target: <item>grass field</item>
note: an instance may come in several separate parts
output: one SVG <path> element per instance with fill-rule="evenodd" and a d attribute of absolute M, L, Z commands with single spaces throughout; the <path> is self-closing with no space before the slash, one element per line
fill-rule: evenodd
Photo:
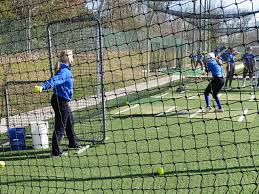
<path fill-rule="evenodd" d="M 8 146 L 3 146 L 0 158 L 6 162 L 6 168 L 0 169 L 1 193 L 173 193 L 230 193 L 242 193 L 247 194 L 259 192 L 258 182 L 259 160 L 258 101 L 256 100 L 259 93 L 248 88 L 238 88 L 238 81 L 234 82 L 234 89 L 230 91 L 221 91 L 220 95 L 225 113 L 216 113 L 213 108 L 208 114 L 201 113 L 200 109 L 205 107 L 203 92 L 207 82 L 197 80 L 198 84 L 194 82 L 186 84 L 187 90 L 181 93 L 175 93 L 176 87 L 166 87 L 139 98 L 126 97 L 110 102 L 107 115 L 108 121 L 108 139 L 105 144 L 92 144 L 88 150 L 80 155 L 75 155 L 70 152 L 70 157 L 54 158 L 50 157 L 50 150 L 36 150 L 30 149 L 23 151 L 10 151 Z M 81 117 L 75 126 L 78 133 L 87 132 L 92 128 L 99 127 L 99 122 L 94 122 L 95 118 Z M 157 167 L 163 167 L 166 175 L 160 176 L 156 175 Z M 79 115 L 90 114 L 86 110 L 82 110 Z M 64 148 L 67 142 L 63 140 Z M 29 139 L 26 144 L 31 145 Z M 74 114 L 77 118 L 79 113 Z"/>

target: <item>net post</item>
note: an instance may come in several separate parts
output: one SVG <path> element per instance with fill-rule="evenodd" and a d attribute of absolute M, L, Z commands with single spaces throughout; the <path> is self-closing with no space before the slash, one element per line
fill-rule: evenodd
<path fill-rule="evenodd" d="M 8 90 L 8 83 L 7 81 L 4 85 L 4 96 L 5 102 L 6 116 L 6 124 L 7 130 L 8 130 L 10 126 L 9 122 L 10 124 L 10 118 L 9 120 L 10 114 L 9 103 L 9 99 L 8 95 L 9 97 Z"/>
<path fill-rule="evenodd" d="M 52 62 L 52 52 L 51 48 L 52 48 L 51 31 L 50 29 L 51 23 L 49 23 L 48 25 L 47 23 L 46 29 L 47 33 L 48 49 L 48 59 L 50 67 L 50 72 L 52 77 L 54 74 L 54 70 Z"/>
<path fill-rule="evenodd" d="M 96 19 L 97 24 L 96 29 L 96 38 L 97 58 L 98 67 L 97 65 L 98 82 L 97 95 L 98 100 L 101 96 L 101 103 L 102 109 L 101 107 L 102 115 L 102 122 L 101 126 L 102 132 L 102 136 L 101 143 L 105 143 L 104 142 L 106 138 L 107 128 L 106 120 L 107 122 L 106 115 L 106 108 L 105 89 L 104 72 L 105 74 L 104 66 L 103 55 L 103 51 L 102 30 L 101 19 L 103 7 L 105 3 L 105 0 L 101 0 L 101 2 L 99 6 L 98 7 Z"/>

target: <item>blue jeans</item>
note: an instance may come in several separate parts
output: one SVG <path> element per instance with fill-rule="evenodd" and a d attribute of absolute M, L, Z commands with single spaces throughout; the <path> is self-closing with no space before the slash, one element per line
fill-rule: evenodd
<path fill-rule="evenodd" d="M 75 148 L 79 147 L 79 143 L 77 138 L 74 132 L 74 118 L 70 108 L 67 100 L 54 94 L 52 95 L 51 102 L 52 108 L 54 109 L 55 115 L 55 129 L 53 133 L 52 142 L 52 155 L 53 155 L 57 156 L 62 154 L 62 149 L 60 148 L 60 144 L 62 139 L 64 135 L 64 131 L 65 131 L 69 141 L 69 147 L 71 148 Z"/>

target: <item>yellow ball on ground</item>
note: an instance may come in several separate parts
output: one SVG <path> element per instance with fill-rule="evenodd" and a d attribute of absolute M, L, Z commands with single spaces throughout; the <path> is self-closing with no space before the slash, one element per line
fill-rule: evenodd
<path fill-rule="evenodd" d="M 129 105 L 130 104 L 129 101 L 126 101 L 126 105 Z"/>
<path fill-rule="evenodd" d="M 0 161 L 0 168 L 4 168 L 5 166 L 5 162 L 4 161 Z"/>
<path fill-rule="evenodd" d="M 160 175 L 164 175 L 164 169 L 161 167 L 160 166 L 157 170 L 157 174 Z"/>

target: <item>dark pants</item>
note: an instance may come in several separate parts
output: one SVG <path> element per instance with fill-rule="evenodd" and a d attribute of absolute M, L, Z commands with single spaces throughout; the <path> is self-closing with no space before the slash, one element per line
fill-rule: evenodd
<path fill-rule="evenodd" d="M 201 66 L 202 71 L 203 69 L 203 61 L 201 60 L 197 60 L 196 63 L 195 70 L 197 67 L 199 63 Z"/>
<path fill-rule="evenodd" d="M 253 64 L 249 65 L 245 65 L 244 67 L 243 74 L 243 78 L 246 78 L 247 73 L 249 73 L 249 77 L 250 79 L 253 78 L 254 69 L 255 69 Z"/>
<path fill-rule="evenodd" d="M 235 72 L 235 64 L 230 64 L 232 65 L 228 64 L 227 67 L 227 73 L 225 86 L 227 86 L 229 80 L 229 87 L 231 87 L 232 82 Z"/>
<path fill-rule="evenodd" d="M 69 147 L 74 148 L 78 147 L 79 145 L 78 141 L 74 132 L 74 118 L 72 113 L 70 109 L 68 101 L 63 98 L 58 96 L 54 94 L 51 99 L 51 104 L 54 110 L 55 114 L 55 129 L 53 133 L 52 142 L 52 155 L 56 155 L 57 156 L 62 154 L 62 150 L 60 147 L 60 143 L 64 135 L 64 131 L 65 131 L 69 141 Z"/>
<path fill-rule="evenodd" d="M 217 95 L 224 85 L 224 78 L 214 77 L 210 82 L 205 90 L 204 95 L 207 96 L 210 94 L 208 93 L 212 93 L 213 98 L 216 100 L 218 99 Z"/>
<path fill-rule="evenodd" d="M 196 67 L 196 60 L 191 58 L 191 65 L 192 69 L 195 69 Z"/>

